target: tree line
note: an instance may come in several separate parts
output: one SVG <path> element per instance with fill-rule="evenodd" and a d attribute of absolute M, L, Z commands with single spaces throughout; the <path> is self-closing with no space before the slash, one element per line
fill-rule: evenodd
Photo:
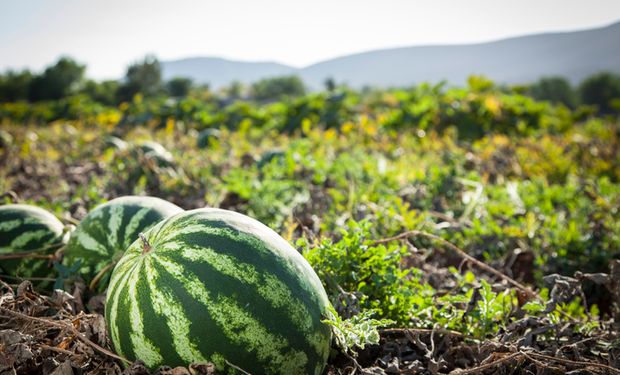
<path fill-rule="evenodd" d="M 68 57 L 62 57 L 55 63 L 47 67 L 40 73 L 34 73 L 28 70 L 16 71 L 8 71 L 0 75 L 0 102 L 12 102 L 23 101 L 32 102 L 56 100 L 79 94 L 89 96 L 93 101 L 112 106 L 130 100 L 138 93 L 146 97 L 153 96 L 185 97 L 195 90 L 209 91 L 208 85 L 196 85 L 190 78 L 176 77 L 167 81 L 163 81 L 161 63 L 153 56 L 147 56 L 142 60 L 129 65 L 122 80 L 114 80 L 96 81 L 85 78 L 86 66 Z M 546 100 L 572 108 L 583 104 L 596 106 L 601 114 L 620 112 L 620 75 L 607 72 L 602 72 L 589 77 L 574 87 L 563 77 L 545 77 L 534 83 L 523 87 L 523 92 L 539 100 Z M 284 96 L 295 97 L 304 95 L 307 90 L 302 80 L 296 76 L 284 76 L 260 80 L 247 88 L 236 81 L 223 90 L 230 97 L 240 97 L 246 95 L 255 100 L 269 100 L 278 99 Z M 329 91 L 333 91 L 336 85 L 332 78 L 325 81 L 325 88 Z"/>
<path fill-rule="evenodd" d="M 99 82 L 84 78 L 86 66 L 77 62 L 69 57 L 62 57 L 54 64 L 47 67 L 39 74 L 33 73 L 28 70 L 18 71 L 8 71 L 0 76 L 0 101 L 5 102 L 27 101 L 34 102 L 52 100 L 58 100 L 72 95 L 81 94 L 87 95 L 95 101 L 108 105 L 115 105 L 121 102 L 129 100 L 136 94 L 141 93 L 146 96 L 158 95 L 181 96 L 187 95 L 193 84 L 190 79 L 181 77 L 172 79 L 166 82 L 162 82 L 161 65 L 155 57 L 147 56 L 141 61 L 128 66 L 125 76 L 121 81 L 113 80 L 107 80 Z"/>
<path fill-rule="evenodd" d="M 97 81 L 85 78 L 86 66 L 77 62 L 69 57 L 62 57 L 55 63 L 47 67 L 39 75 L 28 70 L 16 71 L 10 70 L 0 75 L 0 102 L 13 102 L 22 101 L 33 102 L 57 100 L 74 95 L 84 94 L 97 102 L 107 105 L 115 105 L 132 99 L 137 93 L 146 97 L 159 96 L 184 97 L 190 94 L 194 90 L 209 90 L 208 85 L 197 85 L 188 77 L 176 77 L 167 81 L 163 81 L 161 63 L 153 56 L 146 56 L 143 60 L 132 64 L 128 67 L 122 80 L 113 80 Z M 283 76 L 258 81 L 251 86 L 249 91 L 252 97 L 259 100 L 276 99 L 283 95 L 300 96 L 306 94 L 306 89 L 300 78 L 295 76 Z M 246 91 L 242 84 L 234 81 L 225 91 L 229 96 L 240 97 L 244 95 Z"/>
<path fill-rule="evenodd" d="M 562 77 L 544 77 L 537 82 L 526 88 L 525 92 L 536 99 L 550 101 L 560 105 L 560 103 L 570 108 L 575 108 L 580 105 L 592 105 L 597 107 L 600 113 L 605 114 L 616 112 L 620 112 L 620 75 L 615 74 L 608 72 L 602 72 L 590 76 L 585 79 L 577 86 L 573 87 L 568 80 Z"/>

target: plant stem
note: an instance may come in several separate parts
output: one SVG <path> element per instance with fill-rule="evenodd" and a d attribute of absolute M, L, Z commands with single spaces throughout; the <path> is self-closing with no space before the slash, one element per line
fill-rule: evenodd
<path fill-rule="evenodd" d="M 152 249 L 152 248 L 147 239 L 143 233 L 139 233 L 139 237 L 142 241 L 143 245 L 143 249 L 142 254 L 143 255 L 151 251 Z"/>

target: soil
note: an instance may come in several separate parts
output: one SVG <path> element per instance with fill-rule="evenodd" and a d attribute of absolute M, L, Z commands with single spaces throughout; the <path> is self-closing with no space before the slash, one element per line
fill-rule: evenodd
<path fill-rule="evenodd" d="M 330 375 L 353 374 L 569 374 L 620 374 L 620 329 L 617 316 L 586 335 L 576 333 L 575 325 L 580 323 L 555 324 L 548 318 L 524 318 L 513 323 L 497 336 L 480 341 L 452 331 L 419 329 L 385 329 L 380 331 L 380 343 L 347 353 L 334 349 L 325 372 Z M 19 374 L 65 375 L 82 374 L 172 375 L 193 374 L 215 374 L 216 370 L 211 363 L 199 363 L 177 368 L 163 367 L 150 372 L 141 362 L 129 363 L 114 354 L 111 349 L 103 316 L 105 296 L 95 295 L 85 303 L 83 297 L 84 286 L 76 283 L 73 295 L 56 289 L 51 296 L 35 292 L 29 280 L 13 286 L 0 280 L 0 375 Z M 557 301 L 577 291 L 576 286 L 585 279 L 607 286 L 615 298 L 620 297 L 620 261 L 615 261 L 609 274 L 580 275 L 576 278 L 555 277 L 554 283 L 568 286 L 554 290 Z"/>

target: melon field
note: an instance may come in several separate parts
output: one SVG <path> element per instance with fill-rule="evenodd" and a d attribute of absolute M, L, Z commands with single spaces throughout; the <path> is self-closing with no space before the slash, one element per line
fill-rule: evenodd
<path fill-rule="evenodd" d="M 223 94 L 195 95 L 180 99 L 137 96 L 117 106 L 104 106 L 79 95 L 51 102 L 0 104 L 0 208 L 15 204 L 33 205 L 54 215 L 55 241 L 42 243 L 41 230 L 0 218 L 0 374 L 200 374 L 225 373 L 412 374 L 620 374 L 620 116 L 583 105 L 575 109 L 530 98 L 518 88 L 502 87 L 475 76 L 466 87 L 421 85 L 407 89 L 353 91 L 344 88 L 274 101 L 231 98 Z M 118 200 L 137 199 L 146 209 L 114 208 Z M 203 285 L 194 274 L 224 274 Z"/>

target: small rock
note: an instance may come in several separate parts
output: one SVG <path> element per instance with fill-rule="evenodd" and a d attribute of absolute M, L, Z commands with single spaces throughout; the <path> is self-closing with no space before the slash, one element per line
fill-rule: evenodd
<path fill-rule="evenodd" d="M 189 372 L 193 375 L 214 375 L 216 372 L 215 365 L 211 363 L 194 363 L 189 366 Z"/>
<path fill-rule="evenodd" d="M 50 375 L 72 375 L 74 374 L 73 369 L 69 360 L 67 360 L 64 362 L 55 369 Z"/>

